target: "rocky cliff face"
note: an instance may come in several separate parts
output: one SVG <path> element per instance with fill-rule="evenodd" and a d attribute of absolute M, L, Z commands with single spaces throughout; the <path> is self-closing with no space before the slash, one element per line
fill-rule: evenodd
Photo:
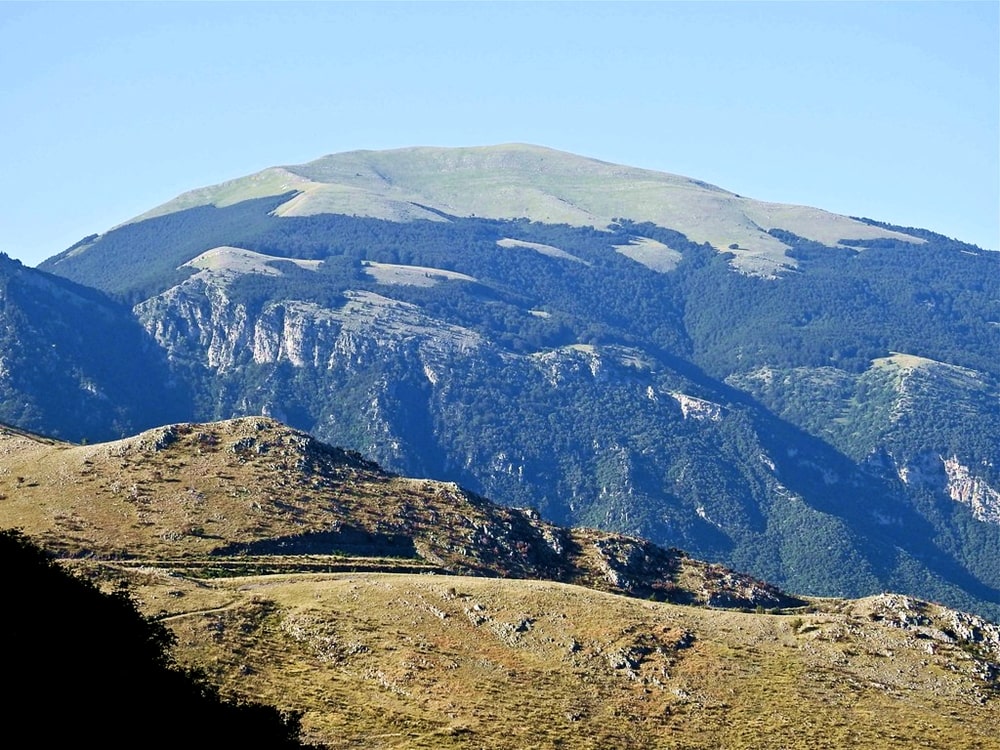
<path fill-rule="evenodd" d="M 968 506 L 978 520 L 989 523 L 1000 524 L 1000 492 L 984 480 L 976 476 L 970 468 L 961 464 L 955 456 L 943 460 L 944 471 L 948 479 L 947 490 L 950 497 L 955 501 Z"/>
<path fill-rule="evenodd" d="M 232 298 L 225 279 L 200 274 L 136 306 L 136 314 L 148 331 L 173 359 L 195 361 L 222 375 L 246 364 L 271 365 L 286 363 L 298 368 L 337 369 L 362 368 L 395 352 L 404 351 L 411 342 L 419 342 L 418 349 L 431 381 L 445 356 L 477 350 L 485 344 L 480 336 L 464 328 L 443 324 L 422 313 L 418 307 L 370 292 L 348 292 L 342 306 L 333 308 L 311 302 L 291 299 L 268 301 L 254 311 L 244 302 Z"/>
<path fill-rule="evenodd" d="M 273 299 L 254 304 L 236 296 L 231 285 L 242 275 L 204 270 L 179 285 L 136 306 L 137 317 L 174 363 L 220 395 L 198 415 L 207 418 L 237 414 L 272 415 L 334 442 L 354 447 L 395 469 L 423 475 L 432 472 L 423 455 L 428 426 L 414 432 L 414 426 L 426 421 L 430 394 L 446 387 L 451 369 L 470 369 L 469 362 L 494 359 L 498 356 L 478 333 L 431 318 L 414 305 L 368 291 L 347 291 L 334 307 L 298 299 Z"/>
<path fill-rule="evenodd" d="M 924 453 L 896 466 L 899 477 L 906 485 L 922 486 L 969 508 L 975 518 L 982 523 L 1000 524 L 1000 493 L 986 480 L 979 476 L 974 469 L 963 464 L 956 456 L 946 457 L 931 453 Z"/>

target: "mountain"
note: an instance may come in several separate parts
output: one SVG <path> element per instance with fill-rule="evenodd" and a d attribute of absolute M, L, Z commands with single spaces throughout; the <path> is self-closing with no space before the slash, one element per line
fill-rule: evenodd
<path fill-rule="evenodd" d="M 530 145 L 464 149 L 408 149 L 333 155 L 195 191 L 47 260 L 40 269 L 101 290 L 125 303 L 167 362 L 167 374 L 191 399 L 181 422 L 267 414 L 404 474 L 452 481 L 507 505 L 533 507 L 548 521 L 625 532 L 754 574 L 791 590 L 818 595 L 858 596 L 892 589 L 1000 618 L 1000 456 L 1000 293 L 1000 256 L 923 229 L 896 227 L 800 207 L 765 204 L 686 178 L 614 165 Z"/>
<path fill-rule="evenodd" d="M 272 728 L 299 729 L 303 740 L 331 747 L 647 747 L 667 744 L 688 747 L 986 747 L 996 730 L 1000 629 L 982 618 L 894 594 L 855 600 L 796 598 L 744 575 L 623 535 L 548 525 L 532 510 L 500 507 L 455 485 L 389 474 L 357 454 L 330 447 L 270 419 L 255 417 L 208 424 L 179 423 L 104 444 L 77 445 L 0 429 L 0 526 L 19 525 L 46 548 L 59 553 L 61 566 L 112 591 L 119 611 L 134 597 L 157 644 L 174 641 L 169 659 L 201 675 L 229 703 L 262 720 L 276 717 L 262 702 L 297 720 Z M 41 692 L 76 693 L 53 680 L 90 658 L 118 665 L 128 638 L 105 646 L 114 618 L 67 596 L 64 579 L 58 594 L 6 555 L 16 596 L 5 624 L 48 670 L 29 673 Z M 122 727 L 138 727 L 171 704 L 161 682 L 155 679 L 111 702 Z M 86 721 L 102 721 L 119 684 L 83 692 L 68 708 L 94 707 Z M 236 740 L 221 720 L 189 735 L 194 743 Z M 72 646 L 95 623 L 102 625 L 85 649 Z M 184 710 L 163 731 L 188 731 Z"/>
<path fill-rule="evenodd" d="M 864 240 L 891 239 L 920 244 L 921 240 L 913 235 L 811 208 L 756 201 L 686 177 L 618 165 L 532 145 L 510 144 L 492 147 L 464 148 L 411 148 L 388 151 L 357 151 L 330 155 L 302 165 L 271 168 L 249 176 L 185 194 L 136 218 L 133 223 L 209 207 L 230 208 L 255 200 L 279 199 L 273 209 L 275 216 L 304 217 L 327 214 L 368 217 L 395 221 L 441 221 L 453 216 L 504 219 L 528 218 L 539 223 L 605 227 L 620 217 L 674 229 L 696 243 L 708 243 L 720 250 L 732 249 L 735 266 L 766 275 L 796 263 L 787 255 L 788 245 L 768 232 L 776 228 L 826 244 L 837 245 L 843 237 Z M 59 256 L 48 263 L 53 266 L 70 258 Z M 68 256 L 79 256 L 85 245 Z"/>
<path fill-rule="evenodd" d="M 70 440 L 105 439 L 177 419 L 190 411 L 190 400 L 181 384 L 172 377 L 167 358 L 153 338 L 141 327 L 128 307 L 95 290 L 26 267 L 6 256 L 0 256 L 0 421 Z"/>

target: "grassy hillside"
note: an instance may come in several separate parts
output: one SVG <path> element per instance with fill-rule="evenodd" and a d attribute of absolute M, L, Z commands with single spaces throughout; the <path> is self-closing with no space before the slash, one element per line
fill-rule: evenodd
<path fill-rule="evenodd" d="M 967 652 L 943 633 L 951 616 L 919 603 L 888 597 L 852 602 L 819 602 L 811 611 L 783 616 L 721 611 L 647 602 L 549 582 L 380 574 L 308 575 L 189 581 L 150 568 L 131 574 L 146 608 L 177 634 L 180 659 L 206 669 L 227 695 L 252 697 L 303 712 L 303 736 L 334 748 L 644 748 L 665 746 L 690 749 L 731 748 L 985 748 L 991 745 L 1000 710 L 994 687 L 982 677 L 997 664 Z"/>
<path fill-rule="evenodd" d="M 76 446 L 0 428 L 0 527 L 18 527 L 61 557 L 127 560 L 133 565 L 149 560 L 169 561 L 179 569 L 209 575 L 228 570 L 329 570 L 365 568 L 392 572 L 402 570 L 560 580 L 629 595 L 681 602 L 771 608 L 803 603 L 768 585 L 633 538 L 586 529 L 565 529 L 543 522 L 536 512 L 500 507 L 453 484 L 395 476 L 353 453 L 330 447 L 270 419 L 250 418 L 218 423 L 172 425 L 113 443 Z"/>
<path fill-rule="evenodd" d="M 0 527 L 20 526 L 73 570 L 112 590 L 127 582 L 144 611 L 176 635 L 175 659 L 203 673 L 224 697 L 301 714 L 302 739 L 336 748 L 682 747 L 701 748 L 987 747 L 999 718 L 1000 629 L 982 619 L 897 595 L 862 600 L 796 599 L 743 575 L 626 536 L 546 525 L 534 512 L 502 508 L 449 484 L 390 475 L 357 455 L 333 449 L 269 419 L 251 418 L 219 423 L 172 425 L 108 444 L 72 445 L 8 429 L 0 431 Z"/>

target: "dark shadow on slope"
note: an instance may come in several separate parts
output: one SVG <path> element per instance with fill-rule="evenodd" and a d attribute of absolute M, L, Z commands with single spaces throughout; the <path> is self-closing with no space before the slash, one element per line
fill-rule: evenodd
<path fill-rule="evenodd" d="M 907 496 L 895 482 L 867 473 L 847 457 L 819 439 L 761 410 L 755 414 L 760 436 L 774 459 L 778 475 L 784 485 L 801 496 L 813 508 L 841 519 L 856 537 L 854 546 L 861 552 L 887 587 L 903 586 L 912 590 L 903 593 L 933 597 L 930 588 L 919 595 L 912 588 L 912 574 L 904 576 L 900 568 L 900 551 L 916 561 L 936 578 L 963 591 L 986 606 L 975 607 L 995 618 L 1000 614 L 1000 590 L 977 578 L 958 560 L 934 541 L 940 532 L 913 505 Z M 956 599 L 953 592 L 942 590 L 937 594 L 960 607 L 969 608 L 973 602 Z M 827 481 L 833 471 L 837 481 Z M 796 452 L 789 456 L 790 448 Z"/>
<path fill-rule="evenodd" d="M 272 211 L 295 195 L 295 190 L 281 195 L 252 199 L 228 207 L 200 206 L 124 225 L 80 243 L 40 264 L 39 269 L 70 279 L 134 303 L 152 296 L 178 283 L 196 270 L 180 266 L 209 249 L 225 245 L 241 246 L 241 242 L 276 226 L 281 218 L 270 215 Z"/>
<path fill-rule="evenodd" d="M 4 258 L 0 260 L 0 296 L 5 300 L 0 316 L 0 349 L 4 354 L 6 374 L 0 383 L 0 419 L 25 429 L 68 440 L 110 441 L 151 427 L 191 419 L 192 399 L 189 386 L 177 377 L 163 350 L 134 317 L 130 309 L 101 292 Z"/>
<path fill-rule="evenodd" d="M 415 559 L 420 558 L 411 536 L 373 533 L 344 524 L 338 531 L 322 532 L 313 532 L 246 543 L 234 543 L 216 548 L 210 553 L 214 556 L 258 555 L 338 555 L 364 557 L 391 557 Z"/>

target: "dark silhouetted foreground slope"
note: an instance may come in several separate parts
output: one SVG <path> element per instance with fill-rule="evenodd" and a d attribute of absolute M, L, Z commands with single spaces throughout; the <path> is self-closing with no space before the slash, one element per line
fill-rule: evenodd
<path fill-rule="evenodd" d="M 19 737 L 26 747 L 69 747 L 83 744 L 101 747 L 236 747 L 299 748 L 297 715 L 286 715 L 269 706 L 248 701 L 223 701 L 215 689 L 195 674 L 176 665 L 169 650 L 174 638 L 168 629 L 139 613 L 124 590 L 106 596 L 90 583 L 70 575 L 20 533 L 8 529 L 0 532 L 0 565 L 7 578 L 0 637 L 7 651 L 3 671 L 6 696 L 4 700 L 4 734 Z"/>

